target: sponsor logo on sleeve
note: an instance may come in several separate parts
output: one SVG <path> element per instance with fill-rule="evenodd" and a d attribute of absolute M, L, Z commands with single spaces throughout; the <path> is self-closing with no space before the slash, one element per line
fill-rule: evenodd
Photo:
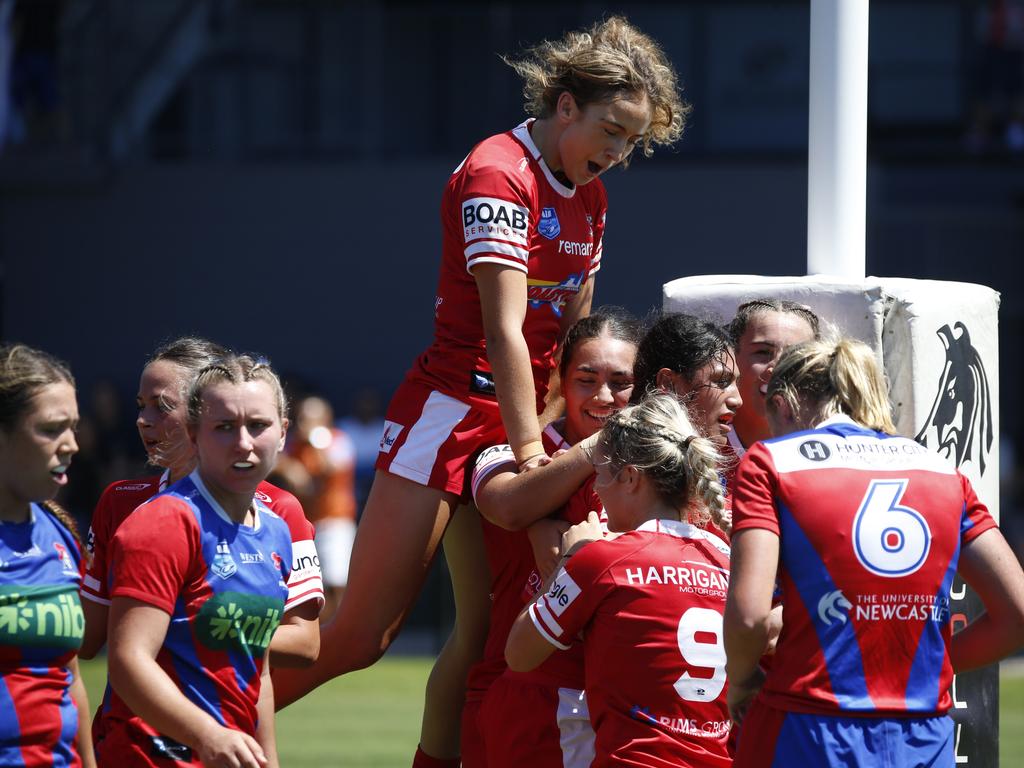
<path fill-rule="evenodd" d="M 388 454 L 401 433 L 404 426 L 390 421 L 385 421 L 385 427 L 379 445 L 379 451 Z"/>
<path fill-rule="evenodd" d="M 477 197 L 466 200 L 462 203 L 462 218 L 464 229 L 464 238 L 466 243 L 481 239 L 500 239 L 523 247 L 527 246 L 527 240 L 529 220 L 529 209 L 501 199 L 486 197 Z"/>
<path fill-rule="evenodd" d="M 580 595 L 581 591 L 579 587 L 569 574 L 563 569 L 558 574 L 546 595 L 547 603 L 554 614 L 560 616 L 569 605 Z"/>
<path fill-rule="evenodd" d="M 561 232 L 560 225 L 555 208 L 551 207 L 544 207 L 541 212 L 541 216 L 537 226 L 537 229 L 540 234 L 548 239 L 555 239 Z"/>
<path fill-rule="evenodd" d="M 150 483 L 130 483 L 115 486 L 115 492 L 122 492 L 127 491 L 131 492 L 144 490 L 150 488 L 152 484 Z"/>
<path fill-rule="evenodd" d="M 304 540 L 293 543 L 292 551 L 293 555 L 292 567 L 289 581 L 296 582 L 312 577 L 319 577 L 321 573 L 320 563 L 315 545 L 312 540 Z"/>
<path fill-rule="evenodd" d="M 476 370 L 472 370 L 470 374 L 470 384 L 469 388 L 472 393 L 492 396 L 496 396 L 496 391 L 493 376 L 491 373 Z"/>

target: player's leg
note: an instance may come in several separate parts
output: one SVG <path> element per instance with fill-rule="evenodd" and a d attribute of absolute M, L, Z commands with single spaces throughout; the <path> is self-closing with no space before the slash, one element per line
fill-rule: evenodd
<path fill-rule="evenodd" d="M 431 757 L 451 760 L 460 756 L 460 725 L 465 698 L 465 683 L 470 667 L 481 658 L 488 631 L 490 604 L 489 594 L 490 579 L 479 513 L 473 505 L 459 507 L 452 520 L 442 542 L 451 577 L 456 608 L 455 626 L 436 661 L 427 683 L 419 750 Z"/>
<path fill-rule="evenodd" d="M 286 675 L 275 676 L 275 705 L 279 710 L 333 677 L 369 666 L 378 660 L 393 640 L 422 586 L 457 500 L 455 495 L 378 470 L 356 536 L 351 558 L 347 587 L 334 620 L 321 628 L 321 651 L 317 662 L 311 668 L 289 671 Z"/>

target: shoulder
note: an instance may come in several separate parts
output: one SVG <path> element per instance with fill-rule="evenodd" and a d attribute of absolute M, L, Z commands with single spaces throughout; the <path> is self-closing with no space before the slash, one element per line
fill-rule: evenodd
<path fill-rule="evenodd" d="M 103 492 L 97 505 L 96 513 L 116 516 L 120 513 L 126 515 L 138 506 L 159 492 L 159 477 L 154 477 L 118 480 L 110 484 Z"/>
<path fill-rule="evenodd" d="M 492 187 L 497 194 L 506 189 L 514 192 L 519 196 L 529 194 L 536 189 L 536 165 L 528 151 L 509 131 L 486 139 L 475 147 L 458 167 L 453 175 L 453 180 L 475 191 Z"/>
<path fill-rule="evenodd" d="M 297 541 L 313 538 L 313 527 L 306 517 L 300 502 L 293 494 L 264 480 L 257 488 L 255 496 L 274 516 L 282 521 L 289 531 L 293 540 Z"/>
<path fill-rule="evenodd" d="M 186 497 L 174 492 L 166 492 L 150 498 L 145 504 L 142 513 L 130 515 L 118 526 L 114 538 L 120 540 L 137 536 L 144 532 L 148 534 L 153 531 L 167 539 L 174 538 L 173 530 L 180 530 L 181 526 L 198 528 L 199 524 L 195 505 Z"/>

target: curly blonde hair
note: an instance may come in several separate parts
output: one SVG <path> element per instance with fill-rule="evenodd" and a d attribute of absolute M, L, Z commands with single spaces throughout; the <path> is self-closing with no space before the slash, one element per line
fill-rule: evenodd
<path fill-rule="evenodd" d="M 637 144 L 648 158 L 656 145 L 670 145 L 679 139 L 691 107 L 681 97 L 675 71 L 659 44 L 633 26 L 624 17 L 614 16 L 595 24 L 588 30 L 568 33 L 562 40 L 547 40 L 527 50 L 523 59 L 502 58 L 524 79 L 525 110 L 531 115 L 542 118 L 553 115 L 561 92 L 569 92 L 581 109 L 592 103 L 606 102 L 620 96 L 647 97 L 652 113 L 651 125 Z"/>

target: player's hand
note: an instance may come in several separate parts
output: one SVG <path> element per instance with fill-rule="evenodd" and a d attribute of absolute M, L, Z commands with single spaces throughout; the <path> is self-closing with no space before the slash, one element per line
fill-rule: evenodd
<path fill-rule="evenodd" d="M 540 453 L 527 458 L 517 466 L 520 473 L 525 473 L 538 467 L 551 463 L 551 457 L 544 453 Z"/>
<path fill-rule="evenodd" d="M 537 569 L 543 580 L 547 580 L 560 560 L 562 536 L 571 527 L 567 520 L 544 518 L 527 527 L 527 534 L 532 548 Z"/>
<path fill-rule="evenodd" d="M 727 702 L 730 715 L 732 719 L 737 725 L 741 724 L 752 701 L 763 685 L 765 678 L 765 673 L 758 665 L 747 680 L 740 682 L 729 680 L 729 684 L 727 696 Z"/>
<path fill-rule="evenodd" d="M 197 750 L 201 763 L 207 768 L 264 768 L 269 764 L 263 749 L 256 740 L 247 734 L 217 725 L 210 733 L 200 740 Z"/>
<path fill-rule="evenodd" d="M 594 541 L 604 538 L 604 533 L 597 512 L 589 511 L 587 520 L 573 526 L 562 535 L 562 554 L 570 554 L 585 544 Z"/>

